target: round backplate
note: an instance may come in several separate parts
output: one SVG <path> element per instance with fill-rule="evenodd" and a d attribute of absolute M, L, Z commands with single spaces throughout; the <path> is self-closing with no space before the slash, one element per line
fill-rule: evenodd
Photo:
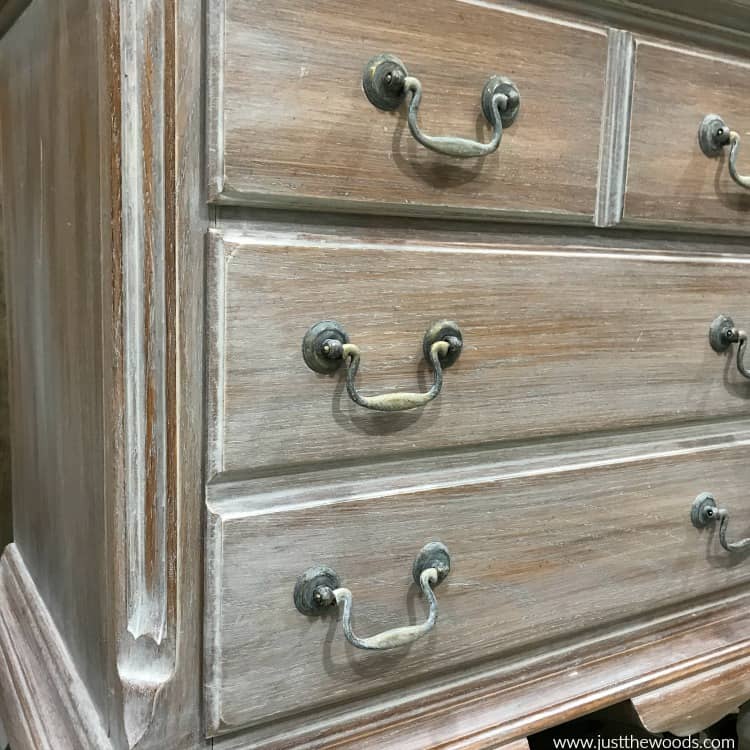
<path fill-rule="evenodd" d="M 404 80 L 408 74 L 404 64 L 392 54 L 384 53 L 371 58 L 364 68 L 362 81 L 364 93 L 372 104 L 382 110 L 394 110 L 399 106 L 404 96 Z"/>
<path fill-rule="evenodd" d="M 326 611 L 328 607 L 319 605 L 314 596 L 316 588 L 323 586 L 333 590 L 340 587 L 340 580 L 337 574 L 332 569 L 325 566 L 318 566 L 306 570 L 298 579 L 295 585 L 293 597 L 295 607 L 303 614 L 311 616 L 319 615 Z"/>
<path fill-rule="evenodd" d="M 446 578 L 450 571 L 451 563 L 449 551 L 445 545 L 439 542 L 430 542 L 422 548 L 415 559 L 412 570 L 414 582 L 420 586 L 420 578 L 423 571 L 432 568 L 436 568 L 438 572 L 438 581 L 433 585 L 436 585 Z"/>
<path fill-rule="evenodd" d="M 516 86 L 511 79 L 503 76 L 494 75 L 487 81 L 482 92 L 481 103 L 483 112 L 486 119 L 491 123 L 493 118 L 492 107 L 492 101 L 494 96 L 499 93 L 505 94 L 509 100 L 506 109 L 499 111 L 503 127 L 508 127 L 514 122 L 518 114 L 520 106 L 520 94 Z"/>
<path fill-rule="evenodd" d="M 709 493 L 701 493 L 694 501 L 691 508 L 691 520 L 693 525 L 697 528 L 704 528 L 711 523 L 715 521 L 716 515 L 710 516 L 706 514 L 706 510 L 711 508 L 716 509 L 716 503 L 714 497 Z"/>
<path fill-rule="evenodd" d="M 722 151 L 723 147 L 729 143 L 729 128 L 720 116 L 715 114 L 709 114 L 704 117 L 699 128 L 698 137 L 699 144 L 701 149 L 706 156 L 715 157 L 719 155 Z"/>
<path fill-rule="evenodd" d="M 449 320 L 441 320 L 433 323 L 425 333 L 423 340 L 423 354 L 426 361 L 430 364 L 430 351 L 433 344 L 449 337 L 456 337 L 463 345 L 463 340 L 462 333 L 457 323 Z M 450 367 L 459 357 L 462 350 L 462 346 L 457 347 L 451 347 L 448 352 L 444 357 L 440 357 L 440 362 L 443 369 Z"/>
<path fill-rule="evenodd" d="M 728 331 L 734 328 L 733 320 L 728 316 L 722 314 L 716 317 L 711 324 L 709 331 L 709 340 L 712 348 L 719 353 L 725 351 L 731 344 L 727 335 Z"/>
<path fill-rule="evenodd" d="M 318 322 L 307 331 L 302 341 L 302 351 L 304 360 L 308 367 L 316 372 L 325 374 L 333 372 L 341 365 L 342 359 L 329 359 L 322 351 L 323 343 L 328 339 L 335 339 L 344 344 L 349 342 L 349 338 L 342 326 L 334 321 L 327 320 Z"/>

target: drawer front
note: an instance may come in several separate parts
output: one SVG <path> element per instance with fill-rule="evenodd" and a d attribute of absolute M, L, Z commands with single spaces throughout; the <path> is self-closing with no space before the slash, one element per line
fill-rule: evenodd
<path fill-rule="evenodd" d="M 706 114 L 718 114 L 744 138 L 738 161 L 739 172 L 750 172 L 750 84 L 750 65 L 734 60 L 643 42 L 637 44 L 624 222 L 632 224 L 646 223 L 689 228 L 702 225 L 734 232 L 747 232 L 750 228 L 750 192 L 734 183 L 728 173 L 726 152 L 716 159 L 705 156 L 698 144 L 698 128 Z"/>
<path fill-rule="evenodd" d="M 436 0 L 415 0 L 402 15 L 361 0 L 322 0 L 312 5 L 298 0 L 213 0 L 209 9 L 209 191 L 215 202 L 318 207 L 343 210 L 447 215 L 503 213 L 525 217 L 548 215 L 578 220 L 592 216 L 595 202 L 607 38 L 603 30 L 562 23 L 528 12 L 513 12 L 491 4 Z M 521 93 L 520 113 L 495 153 L 483 158 L 457 159 L 434 153 L 417 144 L 407 128 L 405 104 L 394 112 L 377 110 L 363 94 L 362 75 L 367 60 L 380 53 L 394 53 L 424 85 L 418 121 L 427 133 L 489 141 L 490 128 L 480 111 L 480 95 L 485 82 L 494 73 L 512 78 Z"/>
<path fill-rule="evenodd" d="M 737 431 L 728 442 L 711 445 L 705 428 L 693 431 L 693 438 L 641 446 L 642 456 L 617 447 L 588 452 L 562 446 L 560 459 L 540 459 L 534 452 L 476 467 L 473 479 L 465 483 L 447 464 L 435 462 L 431 473 L 400 479 L 387 467 L 378 481 L 356 482 L 347 487 L 333 479 L 302 478 L 295 489 L 270 480 L 257 480 L 246 496 L 209 503 L 207 602 L 207 697 L 210 732 L 215 733 L 305 713 L 321 721 L 330 709 L 339 715 L 358 700 L 396 701 L 436 685 L 476 676 L 491 664 L 513 667 L 539 652 L 550 658 L 562 648 L 569 649 L 569 663 L 576 663 L 576 645 L 616 632 L 624 645 L 637 640 L 634 632 L 695 600 L 749 579 L 750 567 L 740 559 L 729 560 L 715 534 L 692 527 L 689 508 L 698 493 L 708 489 L 733 512 L 730 537 L 748 528 L 750 509 L 746 498 L 748 431 Z M 425 618 L 427 606 L 410 576 L 415 553 L 431 539 L 445 543 L 451 552 L 452 572 L 436 589 L 439 616 L 435 630 L 409 647 L 378 653 L 354 649 L 343 638 L 339 611 L 321 618 L 304 616 L 296 610 L 291 597 L 297 577 L 312 566 L 330 565 L 353 594 L 354 629 L 363 636 Z"/>
<path fill-rule="evenodd" d="M 719 356 L 708 345 L 708 327 L 719 312 L 728 313 L 741 325 L 750 318 L 750 267 L 748 259 L 664 256 L 594 251 L 571 251 L 449 243 L 428 245 L 337 239 L 259 238 L 213 232 L 210 245 L 209 314 L 211 425 L 209 474 L 259 472 L 282 466 L 387 458 L 434 450 L 564 434 L 619 429 L 748 414 L 748 384 L 729 362 L 731 351 Z M 423 408 L 399 413 L 374 412 L 352 403 L 346 392 L 343 367 L 331 375 L 319 375 L 306 367 L 300 348 L 305 331 L 319 320 L 333 319 L 342 324 L 363 355 L 356 381 L 364 394 L 426 390 L 431 376 L 422 355 L 422 337 L 430 321 L 443 318 L 458 321 L 464 333 L 464 349 L 458 361 L 445 372 L 443 394 Z"/>

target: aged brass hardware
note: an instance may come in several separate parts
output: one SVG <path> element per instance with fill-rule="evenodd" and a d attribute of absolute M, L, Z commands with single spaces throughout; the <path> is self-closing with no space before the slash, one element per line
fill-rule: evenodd
<path fill-rule="evenodd" d="M 744 330 L 736 328 L 731 317 L 723 314 L 716 317 L 709 328 L 709 340 L 712 347 L 718 353 L 723 352 L 736 342 L 737 346 L 736 362 L 738 371 L 746 378 L 750 379 L 750 371 L 744 366 L 744 355 L 747 342 L 747 334 Z"/>
<path fill-rule="evenodd" d="M 366 64 L 363 74 L 363 91 L 372 104 L 382 110 L 395 110 L 410 91 L 411 99 L 408 107 L 407 120 L 411 133 L 418 142 L 427 148 L 444 155 L 460 158 L 481 157 L 493 153 L 500 144 L 504 129 L 514 122 L 520 108 L 520 94 L 515 84 L 506 77 L 494 75 L 486 83 L 481 95 L 481 105 L 484 116 L 493 127 L 492 139 L 486 143 L 453 136 L 430 136 L 423 132 L 418 125 L 417 116 L 422 96 L 422 85 L 418 78 L 409 75 L 405 66 L 397 57 L 384 53 L 374 57 Z"/>
<path fill-rule="evenodd" d="M 409 644 L 430 632 L 436 624 L 438 612 L 437 602 L 433 588 L 448 576 L 451 562 L 448 550 L 441 542 L 430 542 L 422 548 L 413 563 L 412 576 L 415 583 L 420 587 L 429 604 L 429 615 L 422 624 L 394 628 L 363 639 L 354 633 L 351 624 L 352 594 L 349 589 L 341 587 L 339 576 L 331 568 L 320 566 L 308 569 L 296 582 L 293 598 L 296 607 L 303 615 L 318 616 L 343 603 L 342 627 L 346 638 L 355 647 L 368 650 L 385 650 Z"/>
<path fill-rule="evenodd" d="M 433 369 L 433 384 L 426 393 L 398 392 L 365 397 L 359 393 L 354 382 L 360 363 L 360 351 L 356 345 L 349 343 L 349 338 L 342 326 L 334 321 L 320 321 L 310 328 L 304 336 L 302 347 L 303 357 L 309 368 L 320 373 L 331 373 L 346 361 L 346 382 L 348 394 L 355 403 L 366 408 L 379 411 L 401 411 L 424 406 L 440 394 L 443 383 L 443 370 L 453 364 L 459 357 L 463 346 L 462 332 L 456 322 L 441 320 L 431 325 L 423 337 L 423 356 Z"/>
<path fill-rule="evenodd" d="M 724 147 L 729 145 L 728 169 L 731 177 L 738 185 L 746 189 L 750 189 L 750 176 L 744 176 L 737 172 L 736 163 L 740 145 L 740 135 L 735 131 L 731 131 L 721 116 L 714 114 L 710 114 L 705 116 L 699 128 L 698 135 L 699 144 L 704 154 L 709 157 L 715 157 L 721 154 Z"/>
<path fill-rule="evenodd" d="M 697 496 L 693 503 L 691 510 L 691 521 L 696 528 L 702 529 L 713 523 L 718 519 L 720 523 L 719 530 L 719 538 L 721 546 L 729 552 L 741 551 L 750 548 L 750 538 L 745 538 L 735 542 L 727 542 L 726 536 L 728 521 L 728 511 L 717 506 L 715 499 L 711 494 L 706 492 Z"/>

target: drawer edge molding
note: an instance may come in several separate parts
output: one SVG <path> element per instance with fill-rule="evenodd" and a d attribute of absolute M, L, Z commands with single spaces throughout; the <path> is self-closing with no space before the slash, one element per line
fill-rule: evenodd
<path fill-rule="evenodd" d="M 628 157 L 628 147 L 635 63 L 635 42 L 632 32 L 609 28 L 608 33 L 608 48 L 600 147 L 598 184 L 594 220 L 596 227 L 609 227 L 620 223 L 623 213 Z"/>
<path fill-rule="evenodd" d="M 224 147 L 224 47 L 226 0 L 206 0 L 206 117 L 205 129 L 206 137 L 206 159 L 207 199 L 209 203 L 220 202 L 225 190 L 224 184 L 225 178 Z"/>

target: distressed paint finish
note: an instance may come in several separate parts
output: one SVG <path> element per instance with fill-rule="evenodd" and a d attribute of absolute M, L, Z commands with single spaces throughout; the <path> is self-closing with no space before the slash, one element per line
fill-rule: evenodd
<path fill-rule="evenodd" d="M 81 0 L 34 0 L 0 41 L 0 110 L 3 133 L 3 215 L 9 274 L 12 360 L 14 461 L 17 543 L 51 618 L 41 621 L 49 633 L 30 632 L 18 647 L 33 649 L 37 638 L 62 642 L 80 673 L 81 685 L 58 680 L 61 700 L 71 703 L 84 684 L 115 748 L 187 748 L 202 747 L 199 705 L 201 520 L 202 350 L 203 239 L 208 217 L 200 196 L 201 72 L 201 3 L 135 0 L 91 4 Z M 58 710 L 48 693 L 31 685 L 42 718 L 71 723 L 60 730 L 73 734 L 94 729 L 73 725 L 93 719 Z M 0 631 L 0 647 L 8 647 L 7 631 Z"/>
<path fill-rule="evenodd" d="M 750 318 L 747 290 L 750 279 L 750 260 L 739 253 L 722 257 L 602 250 L 592 243 L 566 249 L 482 237 L 466 243 L 428 232 L 383 242 L 365 235 L 305 236 L 228 232 L 223 238 L 220 230 L 212 233 L 209 274 L 211 403 L 210 475 L 248 473 L 318 462 L 368 460 L 407 453 L 600 430 L 610 430 L 748 414 L 750 387 L 735 369 L 725 367 L 730 355 L 716 355 L 708 344 L 708 328 L 718 309 L 732 310 L 736 319 Z M 319 320 L 339 320 L 363 352 L 356 388 L 365 395 L 423 387 L 431 376 L 420 349 L 424 328 L 432 321 L 446 316 L 460 322 L 465 340 L 461 357 L 446 373 L 441 396 L 420 410 L 383 416 L 360 408 L 347 397 L 342 369 L 331 375 L 318 375 L 306 367 L 299 347 L 306 329 Z M 274 344 L 258 352 L 259 337 Z"/>
<path fill-rule="evenodd" d="M 158 0 L 128 0 L 120 5 L 120 89 L 122 113 L 122 195 L 121 254 L 115 261 L 120 287 L 116 322 L 122 367 L 113 375 L 121 402 L 113 407 L 125 427 L 116 449 L 124 462 L 122 504 L 118 521 L 124 528 L 122 563 L 117 579 L 125 600 L 126 627 L 118 639 L 118 670 L 123 688 L 123 722 L 129 745 L 137 744 L 149 727 L 157 694 L 172 677 L 175 658 L 175 586 L 173 561 L 176 553 L 174 530 L 176 463 L 169 458 L 175 442 L 173 413 L 175 408 L 175 259 L 174 126 L 172 113 L 174 108 L 174 6 Z"/>
<path fill-rule="evenodd" d="M 544 673 L 544 661 L 564 649 L 575 664 L 590 640 L 617 634 L 623 644 L 633 641 L 663 615 L 721 598 L 721 591 L 748 584 L 749 565 L 716 554 L 711 533 L 700 534 L 689 521 L 694 488 L 708 485 L 746 520 L 750 515 L 745 490 L 750 432 L 736 426 L 725 433 L 694 427 L 651 435 L 651 445 L 641 436 L 610 438 L 610 447 L 581 450 L 581 441 L 568 441 L 537 456 L 535 445 L 486 456 L 481 468 L 471 454 L 425 474 L 405 463 L 373 469 L 370 480 L 353 480 L 348 469 L 272 482 L 262 478 L 209 502 L 209 599 L 214 617 L 207 625 L 215 668 L 210 685 L 209 724 L 217 733 L 315 710 L 320 719 L 341 714 L 340 702 L 355 704 L 377 692 L 384 703 L 437 688 L 449 671 L 451 683 L 473 678 L 497 664 L 520 671 L 531 653 L 541 654 L 536 673 Z M 411 578 L 410 564 L 416 547 L 434 538 L 451 550 L 452 572 L 439 588 L 440 618 L 436 629 L 409 648 L 377 657 L 349 647 L 337 618 L 305 618 L 291 604 L 296 577 L 310 565 L 325 564 L 334 569 L 357 599 L 355 627 L 364 632 L 402 625 L 405 602 L 414 623 L 424 618 L 426 606 Z"/>
<path fill-rule="evenodd" d="M 529 678 L 529 670 L 540 666 L 539 653 L 527 654 L 528 660 L 517 673 L 497 666 L 474 683 L 445 684 L 433 692 L 416 692 L 407 686 L 398 704 L 387 704 L 379 716 L 371 707 L 352 705 L 360 713 L 321 718 L 290 729 L 288 719 L 272 727 L 276 734 L 283 732 L 281 744 L 270 741 L 268 728 L 214 739 L 214 750 L 249 750 L 284 747 L 284 741 L 301 750 L 324 750 L 334 743 L 343 750 L 420 750 L 449 747 L 464 750 L 500 750 L 526 734 L 532 734 L 617 703 L 639 693 L 693 676 L 708 676 L 710 669 L 742 661 L 750 655 L 747 620 L 750 610 L 747 596 L 729 596 L 713 605 L 691 608 L 681 619 L 667 616 L 655 618 L 652 631 L 631 635 L 625 649 L 620 632 L 602 640 L 594 638 L 583 646 L 580 658 L 571 663 L 569 650 L 550 654 L 534 680 Z"/>
<path fill-rule="evenodd" d="M 525 749 L 524 735 L 620 700 L 656 709 L 670 728 L 685 727 L 688 687 L 726 707 L 743 701 L 750 644 L 746 570 L 689 525 L 689 506 L 699 479 L 732 508 L 733 522 L 742 525 L 747 390 L 727 361 L 706 348 L 705 327 L 720 309 L 746 318 L 746 249 L 738 239 L 596 232 L 572 225 L 616 223 L 622 202 L 628 99 L 629 31 L 611 32 L 605 88 L 606 30 L 581 21 L 585 2 L 557 21 L 519 2 L 419 0 L 426 24 L 419 35 L 364 3 L 270 4 L 246 0 L 201 3 L 196 0 L 31 0 L 0 1 L 0 47 L 3 219 L 10 250 L 15 435 L 20 442 L 19 541 L 0 562 L 0 699 L 17 747 L 222 748 Z M 364 633 L 425 616 L 400 566 L 433 531 L 458 538 L 459 560 L 441 596 L 440 627 L 402 653 L 351 661 L 336 621 L 309 623 L 291 610 L 291 587 L 303 554 L 331 557 L 356 596 L 354 627 Z M 495 67 L 520 83 L 523 110 L 498 151 L 473 172 L 418 149 L 395 116 L 374 112 L 357 86 L 369 44 L 393 43 L 428 92 L 421 123 L 431 133 L 462 133 L 479 115 L 478 88 Z M 342 382 L 309 373 L 298 352 L 302 334 L 333 304 L 366 355 L 363 393 L 425 386 L 419 347 L 424 326 L 434 315 L 468 316 L 467 353 L 447 379 L 445 397 L 405 420 L 370 423 L 341 394 Z M 207 178 L 215 200 L 356 211 L 369 217 L 211 208 L 228 252 L 212 237 L 210 285 L 204 291 L 203 234 L 210 220 L 198 182 Z M 559 222 L 526 228 L 385 218 L 382 212 Z M 203 292 L 210 328 L 208 444 L 203 441 Z M 204 740 L 199 696 L 204 678 L 209 732 L 256 722 L 251 729 Z M 286 666 L 287 684 L 249 703 L 252 692 Z M 209 524 L 202 538 L 202 465 L 207 450 Z M 668 226 L 735 231 L 735 213 L 711 223 Z M 745 31 L 711 27 L 711 38 L 736 43 Z M 301 712 L 302 690 L 316 697 L 318 709 Z M 206 541 L 206 606 L 199 578 Z M 208 94 L 207 137 L 201 134 L 204 92 Z M 374 332 L 384 327 L 392 344 L 380 346 Z M 290 632 L 301 646 L 273 645 Z M 282 399 L 289 384 L 298 414 Z M 271 331 L 271 353 L 256 336 Z"/>
<path fill-rule="evenodd" d="M 0 609 L 0 698 L 3 708 L 3 724 L 14 750 L 60 750 L 65 747 L 80 750 L 113 750 L 107 731 L 65 643 L 57 630 L 16 546 L 12 544 L 6 548 L 0 563 L 0 599 L 4 605 Z"/>
<path fill-rule="evenodd" d="M 109 107 L 100 62 L 107 44 L 107 6 L 91 0 L 34 0 L 0 40 L 0 103 L 2 206 L 9 332 L 10 427 L 13 445 L 14 541 L 98 711 L 109 720 L 109 682 L 112 676 L 108 604 L 105 600 L 111 565 L 107 543 L 107 508 L 103 501 L 104 469 L 102 332 L 106 315 L 101 298 L 102 258 L 111 252 L 110 227 L 101 220 L 109 205 L 109 149 L 113 147 L 108 124 L 99 115 Z"/>
<path fill-rule="evenodd" d="M 698 144 L 698 129 L 706 113 L 719 113 L 747 142 L 750 131 L 750 101 L 747 96 L 747 81 L 750 74 L 750 61 L 731 58 L 699 51 L 639 40 L 637 45 L 627 184 L 623 220 L 630 224 L 646 224 L 685 229 L 702 228 L 746 234 L 750 231 L 750 194 L 732 181 L 727 170 L 727 154 L 717 158 L 706 158 Z M 745 161 L 749 155 L 740 149 L 739 171 L 748 171 Z M 674 71 L 680 71 L 679 85 L 675 84 Z"/>
<path fill-rule="evenodd" d="M 292 0 L 270 4 L 253 0 L 213 0 L 209 3 L 208 164 L 209 193 L 215 201 L 406 214 L 511 215 L 590 223 L 594 212 L 599 138 L 607 45 L 605 30 L 578 23 L 565 23 L 525 10 L 518 12 L 487 3 L 463 3 L 452 0 L 421 0 L 409 4 L 409 15 L 420 28 L 416 35 L 410 23 L 398 23 L 378 5 L 362 1 L 326 0 L 313 4 Z M 522 104 L 517 120 L 504 134 L 500 148 L 491 156 L 466 162 L 426 151 L 409 133 L 404 108 L 392 113 L 378 111 L 362 92 L 362 69 L 372 56 L 385 52 L 397 55 L 425 88 L 419 123 L 428 133 L 465 134 L 485 142 L 491 129 L 481 112 L 480 97 L 489 75 L 509 76 L 520 90 Z"/>
<path fill-rule="evenodd" d="M 120 38 L 117 74 L 122 104 L 121 181 L 122 214 L 120 251 L 113 260 L 111 361 L 115 364 L 104 391 L 112 394 L 109 418 L 124 429 L 114 431 L 111 490 L 115 512 L 113 535 L 116 564 L 117 610 L 116 616 L 117 667 L 122 693 L 120 710 L 125 746 L 143 748 L 190 748 L 202 746 L 197 674 L 200 662 L 200 519 L 202 407 L 202 325 L 203 239 L 208 217 L 199 192 L 201 113 L 201 2 L 162 0 L 125 0 L 119 4 Z"/>

